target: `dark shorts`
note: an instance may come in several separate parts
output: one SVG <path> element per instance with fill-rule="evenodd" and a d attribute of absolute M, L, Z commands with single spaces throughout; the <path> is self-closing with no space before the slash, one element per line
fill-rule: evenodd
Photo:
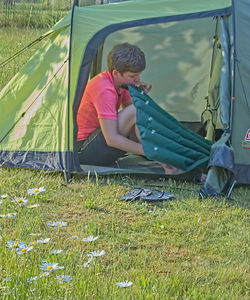
<path fill-rule="evenodd" d="M 78 155 L 80 164 L 91 165 L 108 166 L 113 164 L 118 158 L 123 156 L 125 153 L 124 151 L 108 146 L 100 128 L 98 128 L 90 134 L 87 139 L 82 141 L 78 141 Z"/>

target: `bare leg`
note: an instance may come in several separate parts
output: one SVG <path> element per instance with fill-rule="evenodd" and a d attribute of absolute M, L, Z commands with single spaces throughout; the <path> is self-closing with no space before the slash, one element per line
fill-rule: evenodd
<path fill-rule="evenodd" d="M 135 139 L 138 136 L 135 134 L 136 118 L 136 110 L 135 106 L 131 104 L 132 105 L 130 105 L 122 110 L 118 113 L 118 130 L 120 134 L 126 137 L 134 136 Z"/>

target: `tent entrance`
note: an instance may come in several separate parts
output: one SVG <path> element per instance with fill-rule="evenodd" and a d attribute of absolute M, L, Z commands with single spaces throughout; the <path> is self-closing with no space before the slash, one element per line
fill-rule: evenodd
<path fill-rule="evenodd" d="M 187 127 L 192 130 L 206 136 L 209 128 L 208 138 L 213 139 L 214 135 L 215 129 L 220 127 L 217 121 L 218 106 L 213 112 L 212 116 L 207 113 L 209 107 L 209 112 L 219 103 L 219 73 L 217 72 L 220 68 L 220 50 L 218 44 L 217 33 L 218 29 L 217 20 L 212 18 L 206 18 L 202 19 L 197 19 L 140 26 L 116 31 L 108 35 L 105 40 L 99 48 L 96 56 L 92 64 L 90 78 L 107 68 L 106 61 L 107 54 L 114 44 L 127 42 L 138 45 L 145 53 L 147 62 L 146 70 L 142 74 L 142 80 L 153 85 L 150 95 L 158 105 Z M 128 156 L 117 163 L 119 168 L 138 169 L 138 164 L 133 156 Z M 148 165 L 149 171 L 160 173 L 164 170 L 157 165 L 153 165 L 149 160 Z M 147 160 L 142 162 L 144 170 L 146 168 Z"/>

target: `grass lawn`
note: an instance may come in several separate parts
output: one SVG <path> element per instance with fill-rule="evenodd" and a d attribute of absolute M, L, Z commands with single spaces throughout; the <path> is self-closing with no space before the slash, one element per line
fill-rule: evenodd
<path fill-rule="evenodd" d="M 137 179 L 125 176 L 74 179 L 70 184 L 66 185 L 62 174 L 40 171 L 0 168 L 0 299 L 149 299 L 249 299 L 249 206 L 250 200 L 249 187 L 240 187 L 233 191 L 231 200 L 220 198 L 209 198 L 202 200 L 198 198 L 199 185 L 160 179 L 156 180 Z M 10 28 L 0 30 L 0 63 L 46 31 L 28 30 Z M 117 199 L 132 188 L 139 187 L 164 190 L 174 194 L 175 200 L 152 204 L 139 201 L 133 202 L 122 202 Z M 0 89 L 4 86 L 36 49 L 41 46 L 37 45 L 0 70 Z M 32 195 L 28 194 L 28 189 L 44 187 L 45 191 Z M 134 283 L 128 287 L 118 287 L 117 283 L 127 281 Z M 90 236 L 99 237 L 94 241 L 83 241 Z M 49 226 L 48 222 L 60 222 L 53 225 Z M 56 254 L 51 250 L 63 250 Z"/>
<path fill-rule="evenodd" d="M 197 184 L 160 180 L 141 180 L 128 177 L 100 178 L 96 182 L 86 179 L 75 179 L 69 185 L 65 185 L 63 176 L 57 173 L 1 168 L 0 173 L 1 195 L 8 194 L 0 206 L 0 215 L 4 215 L 0 220 L 1 231 L 0 252 L 0 292 L 5 299 L 79 299 L 249 299 L 249 281 L 249 190 L 243 187 L 234 190 L 230 201 L 220 198 L 200 200 L 197 194 L 199 188 Z M 126 203 L 119 201 L 118 197 L 136 186 L 146 187 L 173 192 L 175 200 L 152 204 L 139 201 Z M 39 277 L 43 262 L 56 263 L 65 269 L 49 271 L 48 277 Z M 26 243 L 27 247 L 34 247 L 29 251 L 18 254 L 17 248 L 8 248 L 9 241 Z M 103 256 L 96 257 L 86 266 L 91 251 L 105 251 Z M 46 191 L 33 195 L 28 195 L 28 189 L 44 187 Z M 25 206 L 20 206 L 11 200 L 21 198 L 29 199 Z M 67 226 L 59 227 L 48 226 L 47 222 L 67 222 Z M 120 288 L 116 284 L 127 280 L 134 283 L 130 287 Z M 68 283 L 56 278 L 60 275 L 68 275 L 72 280 Z M 99 238 L 94 241 L 85 243 L 82 239 L 91 236 Z M 48 244 L 34 241 L 50 238 Z M 38 276 L 38 280 L 32 283 L 26 282 L 31 278 Z M 17 213 L 16 218 L 8 218 L 8 213 Z M 58 254 L 52 254 L 51 250 L 64 250 Z M 36 204 L 40 206 L 27 208 Z M 12 281 L 5 281 L 10 277 Z"/>

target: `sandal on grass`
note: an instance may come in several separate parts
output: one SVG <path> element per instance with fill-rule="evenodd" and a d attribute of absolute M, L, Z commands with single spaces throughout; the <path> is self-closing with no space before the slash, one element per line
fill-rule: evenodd
<path fill-rule="evenodd" d="M 173 198 L 174 196 L 174 195 L 167 192 L 159 191 L 156 192 L 156 193 L 145 196 L 140 197 L 141 200 L 146 201 L 153 202 L 158 201 L 169 200 Z"/>
<path fill-rule="evenodd" d="M 127 201 L 136 200 L 142 197 L 146 197 L 153 193 L 152 192 L 150 189 L 134 188 L 136 189 L 133 189 L 128 193 L 119 197 L 119 200 L 123 201 Z"/>

